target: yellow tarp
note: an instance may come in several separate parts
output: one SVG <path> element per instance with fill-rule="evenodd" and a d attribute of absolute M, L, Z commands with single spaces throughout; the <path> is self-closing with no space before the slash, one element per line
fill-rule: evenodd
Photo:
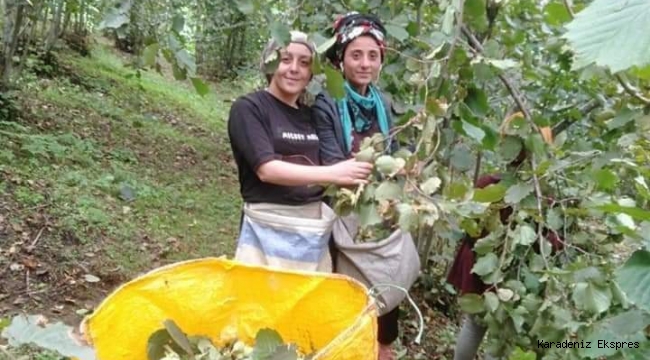
<path fill-rule="evenodd" d="M 257 332 L 260 328 L 272 328 L 279 332 L 285 342 L 295 343 L 302 353 L 322 352 L 320 360 L 373 360 L 377 358 L 376 309 L 364 286 L 350 278 L 334 274 L 293 272 L 249 266 L 221 258 L 207 258 L 173 264 L 150 272 L 123 285 L 103 301 L 94 312 L 83 321 L 82 330 L 89 343 L 94 347 L 98 360 L 147 360 L 146 350 L 148 337 L 162 326 L 164 320 L 173 319 L 186 334 L 209 336 L 215 344 L 220 346 L 234 335 L 251 345 Z"/>

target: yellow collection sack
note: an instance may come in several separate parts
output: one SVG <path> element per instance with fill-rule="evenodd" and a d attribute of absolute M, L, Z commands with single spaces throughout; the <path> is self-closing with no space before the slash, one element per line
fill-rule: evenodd
<path fill-rule="evenodd" d="M 209 337 L 216 346 L 224 346 L 224 337 L 235 334 L 240 340 L 252 345 L 259 329 L 268 328 L 276 330 L 286 343 L 294 343 L 303 354 L 317 354 L 315 360 L 377 360 L 377 338 L 376 305 L 362 284 L 346 276 L 328 273 L 290 271 L 253 266 L 221 258 L 206 258 L 177 263 L 154 270 L 123 285 L 104 300 L 91 315 L 84 319 L 81 328 L 84 337 L 94 349 L 98 360 L 147 360 L 147 342 L 150 335 L 163 326 L 163 321 L 172 318 L 187 335 L 201 335 Z"/>

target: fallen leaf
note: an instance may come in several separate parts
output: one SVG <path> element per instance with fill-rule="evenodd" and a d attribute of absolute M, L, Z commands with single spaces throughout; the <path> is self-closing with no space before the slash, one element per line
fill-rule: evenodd
<path fill-rule="evenodd" d="M 10 266 L 10 270 L 15 271 L 20 271 L 24 269 L 24 265 L 16 263 L 12 263 Z"/>
<path fill-rule="evenodd" d="M 545 142 L 550 145 L 553 144 L 553 138 L 552 129 L 549 127 L 541 127 L 540 130 L 540 132 Z"/>
<path fill-rule="evenodd" d="M 505 131 L 510 122 L 514 120 L 516 118 L 524 118 L 524 116 L 522 112 L 516 112 L 505 118 L 500 127 L 500 133 L 502 138 L 505 134 Z"/>
<path fill-rule="evenodd" d="M 23 230 L 22 226 L 19 224 L 12 224 L 12 227 L 15 232 L 22 232 Z"/>
<path fill-rule="evenodd" d="M 32 270 L 37 268 L 38 266 L 38 265 L 37 261 L 32 258 L 24 258 L 22 261 L 23 265 L 28 268 Z"/>
<path fill-rule="evenodd" d="M 84 276 L 85 281 L 91 283 L 95 283 L 100 281 L 101 280 L 97 277 L 93 275 L 89 274 L 88 274 Z"/>

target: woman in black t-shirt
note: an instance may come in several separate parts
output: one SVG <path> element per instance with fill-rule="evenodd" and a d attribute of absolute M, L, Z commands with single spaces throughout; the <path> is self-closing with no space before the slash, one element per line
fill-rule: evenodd
<path fill-rule="evenodd" d="M 275 41 L 270 41 L 263 53 L 261 65 L 268 82 L 268 88 L 239 97 L 231 107 L 228 123 L 228 131 L 233 155 L 237 165 L 241 192 L 244 202 L 244 211 L 236 258 L 241 261 L 263 265 L 324 271 L 331 271 L 331 260 L 328 266 L 327 239 L 323 242 L 321 237 L 326 236 L 331 229 L 332 216 L 322 202 L 323 184 L 356 185 L 366 182 L 371 170 L 371 164 L 351 160 L 328 166 L 320 166 L 319 139 L 312 122 L 310 109 L 298 101 L 312 77 L 311 66 L 315 48 L 304 33 L 292 32 L 291 42 L 281 49 Z"/>

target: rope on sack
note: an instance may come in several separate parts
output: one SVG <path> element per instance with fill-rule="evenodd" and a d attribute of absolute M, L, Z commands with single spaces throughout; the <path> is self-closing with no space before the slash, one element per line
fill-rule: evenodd
<path fill-rule="evenodd" d="M 370 296 L 376 298 L 384 292 L 390 290 L 390 287 L 404 292 L 411 305 L 415 310 L 419 318 L 419 332 L 414 341 L 415 345 L 420 345 L 424 332 L 424 319 L 422 314 L 419 308 L 413 300 L 410 295 L 408 291 L 404 288 L 396 285 L 390 284 L 376 284 L 370 288 L 368 292 Z M 378 288 L 383 288 L 383 290 L 378 290 Z M 378 300 L 377 303 L 382 304 Z"/>

